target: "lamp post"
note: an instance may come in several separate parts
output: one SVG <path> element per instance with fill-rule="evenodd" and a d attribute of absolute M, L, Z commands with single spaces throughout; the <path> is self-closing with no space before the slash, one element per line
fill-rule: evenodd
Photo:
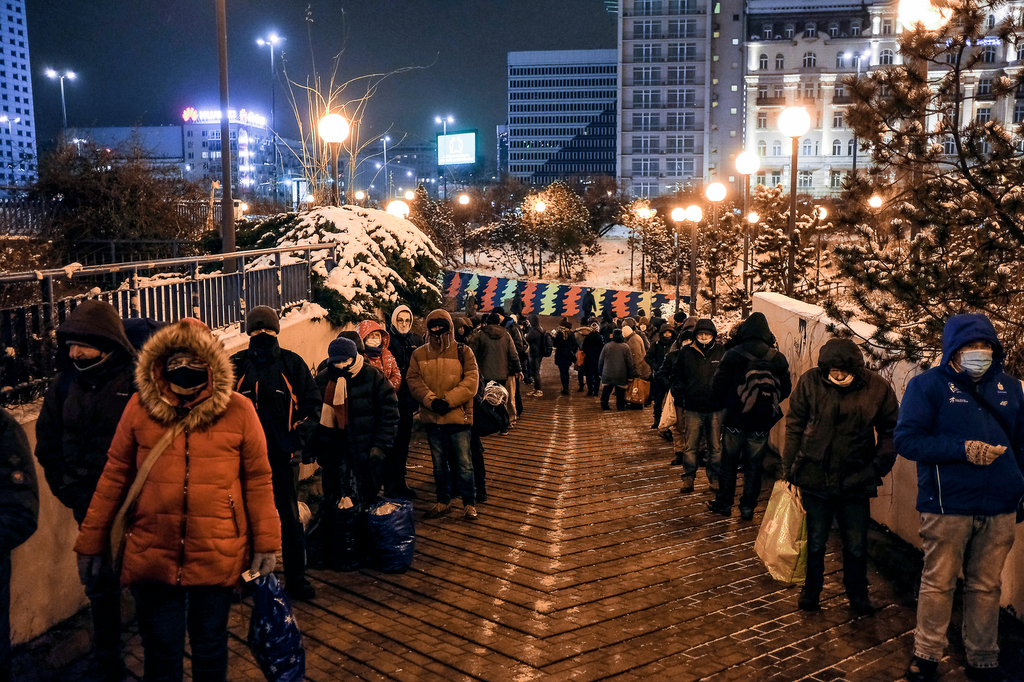
<path fill-rule="evenodd" d="M 692 223 L 691 230 L 690 285 L 690 316 L 694 316 L 696 312 L 697 286 L 697 224 L 703 219 L 703 211 L 698 205 L 691 205 L 686 210 L 686 219 Z"/>
<path fill-rule="evenodd" d="M 712 203 L 713 213 L 713 224 L 716 231 L 718 227 L 718 205 L 726 197 L 726 188 L 721 182 L 715 182 L 708 185 L 705 190 L 705 197 Z M 714 317 L 717 313 L 717 285 L 716 278 L 713 274 L 709 274 L 709 286 L 711 293 L 711 316 Z"/>
<path fill-rule="evenodd" d="M 65 93 L 64 83 L 65 79 L 72 80 L 76 80 L 76 74 L 69 70 L 59 72 L 53 69 L 46 69 L 46 75 L 52 79 L 59 79 L 62 105 L 63 128 L 67 129 L 67 119 Z"/>
<path fill-rule="evenodd" d="M 870 57 L 870 52 L 866 50 L 867 51 L 854 55 L 854 53 L 848 52 L 844 53 L 844 58 L 849 59 L 855 56 L 856 57 L 857 79 L 860 79 L 862 61 Z M 852 161 L 852 174 L 855 178 L 857 171 L 858 138 L 855 131 L 854 134 L 853 141 L 854 143 Z"/>
<path fill-rule="evenodd" d="M 817 234 L 816 272 L 815 287 L 818 288 L 820 284 L 820 263 L 822 247 L 822 236 L 819 228 L 821 223 L 827 218 L 828 212 L 824 206 L 820 206 L 814 211 L 815 223 L 815 230 Z"/>
<path fill-rule="evenodd" d="M 435 117 L 435 122 L 443 126 L 443 135 L 447 134 L 446 127 L 447 129 L 447 123 L 454 123 L 454 118 L 450 115 L 446 117 L 439 116 Z M 447 200 L 447 174 L 445 168 L 442 166 L 443 189 L 444 199 Z"/>
<path fill-rule="evenodd" d="M 679 312 L 679 305 L 680 283 L 679 276 L 680 272 L 679 253 L 679 224 L 686 219 L 686 210 L 682 208 L 678 207 L 671 211 L 670 216 L 674 223 L 675 227 L 674 233 L 675 287 L 675 312 Z"/>
<path fill-rule="evenodd" d="M 537 219 L 539 215 L 544 213 L 546 209 L 546 204 L 542 201 L 537 201 L 534 205 L 534 213 L 532 217 L 534 226 L 532 238 L 533 244 L 531 244 L 531 252 L 533 252 L 535 245 L 539 253 L 540 247 L 537 232 Z M 540 269 L 542 269 L 542 257 L 538 257 L 539 254 L 534 256 L 534 269 L 535 275 L 539 276 Z M 538 260 L 540 262 L 538 268 Z"/>
<path fill-rule="evenodd" d="M 779 128 L 784 135 L 791 138 L 791 159 L 790 206 L 787 235 L 789 241 L 786 286 L 786 295 L 792 297 L 794 289 L 795 273 L 795 249 L 794 245 L 797 179 L 798 167 L 799 138 L 810 129 L 810 116 L 803 107 L 788 107 L 781 112 L 779 119 Z"/>
<path fill-rule="evenodd" d="M 465 265 L 467 261 L 467 247 L 466 243 L 467 235 L 467 224 L 468 222 L 463 215 L 462 228 L 462 240 L 463 264 Z M 461 194 L 458 199 L 458 203 L 463 207 L 469 206 L 470 198 L 467 194 Z"/>
<path fill-rule="evenodd" d="M 337 163 L 340 146 L 348 137 L 350 130 L 349 122 L 339 114 L 327 114 L 320 119 L 318 129 L 319 136 L 328 145 L 332 188 L 333 205 L 340 206 L 340 196 L 338 182 L 338 174 Z"/>
<path fill-rule="evenodd" d="M 748 205 L 750 190 L 750 178 L 759 169 L 760 161 L 756 154 L 748 151 L 743 151 L 737 156 L 735 164 L 738 173 L 744 177 L 743 199 L 742 215 L 748 214 Z M 749 227 L 744 227 L 743 270 L 744 300 L 741 313 L 744 318 L 749 314 L 750 283 L 749 279 L 750 261 L 750 240 Z"/>
<path fill-rule="evenodd" d="M 650 226 L 646 223 L 656 214 L 656 210 L 645 207 L 637 209 L 637 214 L 643 220 L 641 231 L 641 272 L 640 276 L 641 282 L 641 291 L 646 290 L 645 273 L 646 237 L 646 231 Z"/>
<path fill-rule="evenodd" d="M 383 169 L 385 176 L 386 199 L 390 199 L 391 195 L 391 187 L 390 176 L 388 175 L 387 164 L 387 144 L 390 139 L 387 135 L 381 138 L 383 145 Z"/>
<path fill-rule="evenodd" d="M 275 203 L 278 201 L 278 189 L 277 185 L 278 173 L 278 155 L 276 121 L 276 89 L 275 85 L 276 75 L 274 52 L 275 45 L 284 40 L 274 33 L 270 33 L 266 39 L 262 38 L 257 39 L 258 46 L 270 46 L 271 92 L 271 114 L 273 166 L 272 178 L 271 180 L 273 196 Z"/>

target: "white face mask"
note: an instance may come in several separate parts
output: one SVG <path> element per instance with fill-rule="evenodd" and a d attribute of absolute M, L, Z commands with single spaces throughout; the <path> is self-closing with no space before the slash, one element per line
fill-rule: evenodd
<path fill-rule="evenodd" d="M 375 348 L 380 347 L 382 342 L 380 337 L 377 333 L 367 337 L 364 341 L 364 345 L 371 348 Z"/>

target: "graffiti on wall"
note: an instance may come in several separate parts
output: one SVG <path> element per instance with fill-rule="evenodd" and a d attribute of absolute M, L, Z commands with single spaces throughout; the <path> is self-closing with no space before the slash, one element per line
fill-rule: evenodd
<path fill-rule="evenodd" d="M 588 290 L 594 295 L 597 313 L 610 310 L 613 316 L 622 317 L 636 315 L 640 309 L 649 315 L 654 307 L 660 307 L 665 315 L 675 309 L 674 298 L 672 294 L 538 282 L 452 271 L 444 271 L 442 289 L 444 295 L 452 297 L 458 309 L 462 309 L 468 292 L 475 292 L 478 310 L 485 310 L 506 306 L 518 292 L 524 300 L 524 314 L 576 317 L 582 315 L 582 301 Z M 681 296 L 680 305 L 688 305 L 689 297 Z"/>

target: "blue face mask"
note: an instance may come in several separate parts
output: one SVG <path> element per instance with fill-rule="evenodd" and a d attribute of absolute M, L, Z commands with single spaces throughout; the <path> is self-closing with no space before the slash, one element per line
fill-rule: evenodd
<path fill-rule="evenodd" d="M 963 350 L 960 354 L 959 363 L 962 369 L 970 375 L 973 379 L 979 379 L 986 373 L 991 366 L 993 361 L 993 350 Z"/>

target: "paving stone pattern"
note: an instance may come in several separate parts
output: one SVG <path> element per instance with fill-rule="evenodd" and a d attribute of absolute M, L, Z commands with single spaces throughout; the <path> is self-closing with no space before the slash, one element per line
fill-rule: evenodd
<path fill-rule="evenodd" d="M 711 496 L 701 473 L 694 494 L 679 494 L 679 468 L 669 466 L 673 449 L 650 428 L 651 411 L 601 412 L 597 399 L 577 392 L 574 373 L 570 396 L 559 395 L 556 367 L 545 360 L 543 398 L 525 398 L 526 411 L 509 435 L 485 438 L 489 498 L 476 521 L 463 520 L 460 502 L 449 516 L 423 521 L 422 514 L 434 501 L 429 449 L 422 436 L 413 443 L 409 482 L 418 491 L 416 556 L 411 571 L 393 576 L 366 570 L 349 573 L 310 571 L 318 596 L 314 601 L 294 605 L 305 636 L 308 678 L 316 682 L 335 680 L 460 681 L 526 682 L 532 680 L 644 680 L 871 681 L 900 679 L 911 650 L 915 620 L 911 595 L 894 593 L 893 584 L 872 571 L 872 597 L 882 608 L 875 617 L 856 617 L 848 607 L 841 585 L 841 549 L 832 538 L 821 612 L 807 614 L 796 609 L 797 589 L 772 580 L 752 551 L 769 486 L 752 523 L 710 514 L 703 505 Z M 249 613 L 249 600 L 232 607 L 229 680 L 236 682 L 263 680 L 245 644 Z M 128 641 L 127 666 L 141 677 L 141 647 L 136 633 Z M 962 681 L 962 654 L 942 663 L 943 680 Z"/>

